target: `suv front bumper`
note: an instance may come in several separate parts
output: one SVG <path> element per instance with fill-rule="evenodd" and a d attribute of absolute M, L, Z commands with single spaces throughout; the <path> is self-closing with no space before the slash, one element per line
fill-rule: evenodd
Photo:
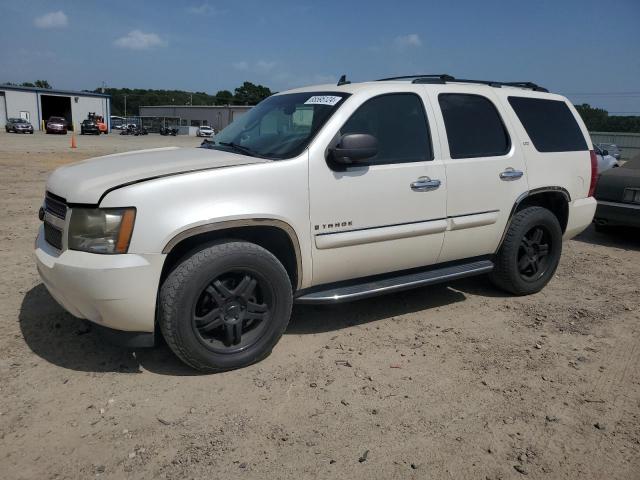
<path fill-rule="evenodd" d="M 75 317 L 82 318 L 111 329 L 133 332 L 154 332 L 156 301 L 160 277 L 166 254 L 126 254 L 106 255 L 70 250 L 58 251 L 44 240 L 43 228 L 41 225 L 36 242 L 35 254 L 38 271 L 43 282 L 50 293 L 59 304 Z"/>

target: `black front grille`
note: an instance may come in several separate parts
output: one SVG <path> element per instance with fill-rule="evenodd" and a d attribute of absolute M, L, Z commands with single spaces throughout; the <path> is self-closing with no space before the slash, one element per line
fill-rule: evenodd
<path fill-rule="evenodd" d="M 45 197 L 44 205 L 45 211 L 50 213 L 55 216 L 62 219 L 66 218 L 67 207 L 63 199 L 54 196 L 48 192 Z"/>
<path fill-rule="evenodd" d="M 62 246 L 63 230 L 62 226 L 66 217 L 67 211 L 67 206 L 65 200 L 48 192 L 46 192 L 44 203 L 45 216 L 44 221 L 44 234 L 46 242 L 59 250 L 62 250 Z M 55 220 L 54 218 L 50 218 L 50 222 L 46 219 L 48 214 L 61 220 Z"/>
<path fill-rule="evenodd" d="M 45 222 L 44 227 L 45 240 L 51 245 L 60 250 L 62 249 L 62 231 L 56 228 L 49 223 Z"/>

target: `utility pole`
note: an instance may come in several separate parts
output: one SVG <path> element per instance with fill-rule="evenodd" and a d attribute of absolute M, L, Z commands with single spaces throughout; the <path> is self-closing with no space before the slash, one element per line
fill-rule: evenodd
<path fill-rule="evenodd" d="M 127 120 L 127 96 L 125 93 L 124 98 L 124 111 L 125 123 Z"/>

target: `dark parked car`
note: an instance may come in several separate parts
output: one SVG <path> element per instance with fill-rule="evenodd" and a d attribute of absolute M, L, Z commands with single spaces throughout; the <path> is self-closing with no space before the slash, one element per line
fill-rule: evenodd
<path fill-rule="evenodd" d="M 623 166 L 606 171 L 599 178 L 595 194 L 598 204 L 594 219 L 596 230 L 602 231 L 611 226 L 625 226 L 640 227 L 640 159 L 636 159 L 626 162 Z"/>
<path fill-rule="evenodd" d="M 46 124 L 46 134 L 52 133 L 67 134 L 68 126 L 67 120 L 63 117 L 57 117 L 53 116 L 55 117 L 50 117 Z"/>
<path fill-rule="evenodd" d="M 33 134 L 34 130 L 32 124 L 26 120 L 19 118 L 9 118 L 6 123 L 5 128 L 7 133 L 11 132 L 18 133 L 28 133 Z"/>
<path fill-rule="evenodd" d="M 81 135 L 90 134 L 100 135 L 100 129 L 96 121 L 90 120 L 87 119 L 82 122 L 81 127 Z"/>

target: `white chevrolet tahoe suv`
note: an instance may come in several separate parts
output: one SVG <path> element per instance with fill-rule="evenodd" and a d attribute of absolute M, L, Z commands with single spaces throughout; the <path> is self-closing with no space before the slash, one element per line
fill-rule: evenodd
<path fill-rule="evenodd" d="M 486 273 L 498 287 L 519 296 L 539 292 L 555 274 L 564 240 L 572 237 L 590 225 L 597 204 L 592 196 L 598 169 L 587 130 L 570 101 L 533 84 L 460 80 L 447 75 L 421 75 L 354 84 L 347 82 L 290 90 L 267 98 L 200 148 L 162 148 L 110 155 L 59 168 L 48 177 L 35 253 L 40 276 L 53 297 L 74 316 L 87 319 L 129 346 L 151 346 L 158 330 L 178 357 L 197 370 L 216 371 L 246 366 L 267 356 L 288 326 L 293 302 L 322 304 L 351 300 Z"/>

